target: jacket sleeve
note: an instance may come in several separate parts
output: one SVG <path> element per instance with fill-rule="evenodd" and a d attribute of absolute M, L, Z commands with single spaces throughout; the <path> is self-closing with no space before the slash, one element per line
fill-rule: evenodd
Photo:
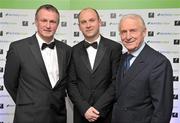
<path fill-rule="evenodd" d="M 122 54 L 122 47 L 120 44 L 118 45 L 112 49 L 111 60 L 112 61 L 111 64 L 112 74 L 112 78 L 110 83 L 111 83 L 108 88 L 104 93 L 94 105 L 94 106 L 100 113 L 101 117 L 106 117 L 107 114 L 112 108 L 115 97 L 115 82 L 114 84 L 116 77 L 116 72 L 119 61 Z"/>
<path fill-rule="evenodd" d="M 18 81 L 20 69 L 19 56 L 18 58 L 17 52 L 15 48 L 15 47 L 14 43 L 11 43 L 9 49 L 7 53 L 6 60 L 5 70 L 4 75 L 4 84 L 7 90 L 15 103 L 16 103 L 16 98 L 18 86 Z"/>
<path fill-rule="evenodd" d="M 165 59 L 163 60 L 158 60 L 158 62 L 154 66 L 150 76 L 150 89 L 152 100 L 153 105 L 154 107 L 154 111 L 152 116 L 151 123 L 169 123 L 170 121 L 173 105 L 173 74 L 171 65 L 169 61 L 170 60 Z"/>
<path fill-rule="evenodd" d="M 68 87 L 67 89 L 69 98 L 70 98 L 73 103 L 78 109 L 83 117 L 85 113 L 88 109 L 89 107 L 90 109 L 90 106 L 86 100 L 82 99 L 82 95 L 81 97 L 79 90 L 78 89 L 78 83 L 76 75 L 75 67 L 74 66 L 73 59 L 72 57 L 70 66 L 69 70 L 69 74 Z"/>

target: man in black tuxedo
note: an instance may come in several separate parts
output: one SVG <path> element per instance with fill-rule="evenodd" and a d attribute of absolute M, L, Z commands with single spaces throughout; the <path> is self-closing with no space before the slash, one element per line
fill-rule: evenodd
<path fill-rule="evenodd" d="M 130 14 L 122 17 L 119 26 L 120 36 L 123 44 L 126 48 L 128 50 L 127 53 L 123 54 L 120 63 L 116 76 L 116 80 L 114 81 L 115 85 L 114 84 L 116 94 L 115 99 L 116 101 L 113 107 L 112 118 L 112 123 L 170 123 L 171 114 L 173 106 L 173 76 L 172 67 L 170 62 L 165 56 L 151 48 L 144 42 L 144 38 L 146 34 L 147 30 L 144 22 L 141 16 L 134 14 Z M 129 57 L 131 54 L 131 58 Z M 126 58 L 130 58 L 129 60 Z"/>
<path fill-rule="evenodd" d="M 66 97 L 65 87 L 67 80 L 67 70 L 70 62 L 71 52 L 71 48 L 65 44 L 55 39 L 54 36 L 59 23 L 59 12 L 54 6 L 47 4 L 48 5 L 43 5 L 38 8 L 35 15 L 35 24 L 37 28 L 37 32 L 33 36 L 11 43 L 7 56 L 6 67 L 5 65 L 4 83 L 6 88 L 9 93 L 14 101 L 16 105 L 14 120 L 14 123 L 66 123 L 66 116 L 65 95 Z"/>
<path fill-rule="evenodd" d="M 83 41 L 73 47 L 73 52 L 71 65 L 70 70 L 70 81 L 68 85 L 68 93 L 70 98 L 74 104 L 74 123 L 87 123 L 91 122 L 98 123 L 109 123 L 110 121 L 112 106 L 112 104 L 108 105 L 104 102 L 108 102 L 109 99 L 107 97 L 111 92 L 109 88 L 112 82 L 111 80 L 112 76 L 112 67 L 114 63 L 118 61 L 122 52 L 122 46 L 118 43 L 104 37 L 100 33 L 101 20 L 97 11 L 91 8 L 84 8 L 79 14 L 78 19 L 79 23 L 79 27 L 85 38 Z"/>

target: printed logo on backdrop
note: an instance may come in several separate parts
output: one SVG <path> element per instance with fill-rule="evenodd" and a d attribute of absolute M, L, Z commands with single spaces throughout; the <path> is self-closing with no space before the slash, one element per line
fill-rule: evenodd
<path fill-rule="evenodd" d="M 111 31 L 110 33 L 110 37 L 115 37 L 116 36 L 116 32 L 115 31 Z"/>
<path fill-rule="evenodd" d="M 17 23 L 15 22 L 8 22 L 4 21 L 6 22 L 0 22 L 0 25 L 17 25 Z"/>
<path fill-rule="evenodd" d="M 60 41 L 67 44 L 67 40 L 65 39 L 63 39 Z"/>
<path fill-rule="evenodd" d="M 169 44 L 169 41 L 166 41 L 162 40 L 164 41 L 152 40 L 148 40 L 145 42 L 153 44 Z"/>
<path fill-rule="evenodd" d="M 166 25 L 170 25 L 170 23 L 168 22 L 147 22 L 147 25 L 151 25 L 154 26 L 152 25 L 156 26 L 159 25 L 163 26 Z"/>
<path fill-rule="evenodd" d="M 0 49 L 0 54 L 3 54 L 3 49 Z"/>
<path fill-rule="evenodd" d="M 3 85 L 0 85 L 0 91 L 3 91 L 4 89 Z"/>
<path fill-rule="evenodd" d="M 173 63 L 179 63 L 179 58 L 173 58 Z"/>
<path fill-rule="evenodd" d="M 173 55 L 179 55 L 179 51 L 173 51 L 163 50 L 159 49 L 159 51 L 160 53 L 168 55 L 168 54 Z"/>
<path fill-rule="evenodd" d="M 3 31 L 0 31 L 0 36 L 3 36 Z"/>
<path fill-rule="evenodd" d="M 67 27 L 67 22 L 61 22 L 61 27 Z"/>
<path fill-rule="evenodd" d="M 106 21 L 102 21 L 101 23 L 101 27 L 106 27 Z"/>
<path fill-rule="evenodd" d="M 3 71 L 3 67 L 0 67 L 0 73 L 4 72 Z"/>
<path fill-rule="evenodd" d="M 0 105 L 0 109 L 4 109 L 4 104 L 1 103 Z"/>
<path fill-rule="evenodd" d="M 76 22 L 73 23 L 74 27 L 75 26 L 79 24 Z"/>
<path fill-rule="evenodd" d="M 80 42 L 79 40 L 75 40 L 74 39 L 73 44 L 76 44 Z"/>
<path fill-rule="evenodd" d="M 172 115 L 173 118 L 178 118 L 178 113 L 177 112 L 173 112 Z"/>
<path fill-rule="evenodd" d="M 179 81 L 179 77 L 177 76 L 173 76 L 173 81 L 177 81 L 178 82 Z"/>
<path fill-rule="evenodd" d="M 76 14 L 78 13 L 74 14 L 74 19 L 78 19 L 78 14 Z"/>
<path fill-rule="evenodd" d="M 28 21 L 22 21 L 22 26 L 28 26 Z"/>
<path fill-rule="evenodd" d="M 13 104 L 7 104 L 6 106 L 7 108 L 14 107 L 16 106 Z"/>
<path fill-rule="evenodd" d="M 168 17 L 173 17 L 180 16 L 180 14 L 178 13 L 158 13 L 157 16 Z"/>
<path fill-rule="evenodd" d="M 0 43 L 6 43 L 11 42 L 11 40 L 0 40 Z"/>
<path fill-rule="evenodd" d="M 174 26 L 180 26 L 180 20 L 175 20 L 174 22 Z"/>
<path fill-rule="evenodd" d="M 119 24 L 118 22 L 110 22 L 109 25 L 111 26 L 115 26 Z"/>
<path fill-rule="evenodd" d="M 3 13 L 1 11 L 0 13 L 0 18 L 4 17 L 3 16 Z"/>
<path fill-rule="evenodd" d="M 180 43 L 180 39 L 174 39 L 174 45 L 179 45 Z"/>
<path fill-rule="evenodd" d="M 111 19 L 115 19 L 116 17 L 116 13 L 111 13 L 110 16 Z"/>
<path fill-rule="evenodd" d="M 24 14 L 12 13 L 6 13 L 5 16 L 20 17 L 27 17 L 28 15 L 29 14 Z"/>
<path fill-rule="evenodd" d="M 164 13 L 158 13 L 157 16 L 172 16 L 172 14 Z"/>
<path fill-rule="evenodd" d="M 153 12 L 149 12 L 148 14 L 148 18 L 154 18 L 155 13 Z"/>
<path fill-rule="evenodd" d="M 2 102 L 0 105 L 0 109 L 4 109 L 6 107 L 6 108 L 10 108 L 15 107 L 15 104 L 9 104 L 5 105 L 5 106 L 4 108 L 4 104 Z"/>
<path fill-rule="evenodd" d="M 4 34 L 9 35 L 27 35 L 29 33 L 25 32 L 7 32 Z"/>
<path fill-rule="evenodd" d="M 173 94 L 173 98 L 174 100 L 178 100 L 178 94 Z"/>
<path fill-rule="evenodd" d="M 157 32 L 157 35 L 165 35 L 163 36 L 170 35 L 180 35 L 180 33 L 178 32 Z"/>
<path fill-rule="evenodd" d="M 35 22 L 32 22 L 33 27 L 35 24 Z"/>
<path fill-rule="evenodd" d="M 154 36 L 154 32 L 152 31 L 148 31 L 148 37 L 153 37 Z"/>
<path fill-rule="evenodd" d="M 122 17 L 124 15 L 120 13 L 118 16 L 118 17 Z"/>
<path fill-rule="evenodd" d="M 74 32 L 74 37 L 79 37 L 79 32 Z"/>
<path fill-rule="evenodd" d="M 0 94 L 0 98 L 2 98 L 7 97 L 5 98 L 10 98 L 10 95 L 8 94 L 3 95 L 5 94 L 1 95 Z M 4 91 L 2 90 L 0 90 L 0 91 Z"/>

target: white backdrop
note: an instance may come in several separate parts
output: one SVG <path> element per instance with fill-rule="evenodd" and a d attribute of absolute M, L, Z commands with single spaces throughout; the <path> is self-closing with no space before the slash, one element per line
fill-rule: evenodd
<path fill-rule="evenodd" d="M 173 67 L 174 83 L 174 106 L 172 116 L 171 123 L 180 123 L 180 117 L 179 119 L 180 109 L 180 99 L 179 101 L 180 87 L 179 79 L 180 73 L 180 66 L 179 62 L 180 54 L 180 9 L 137 9 L 133 10 L 120 9 L 116 10 L 98 10 L 98 11 L 103 22 L 102 24 L 101 31 L 102 35 L 106 37 L 114 40 L 120 42 L 119 34 L 118 29 L 118 23 L 122 15 L 129 13 L 134 13 L 142 15 L 146 23 L 148 29 L 148 33 L 145 41 L 152 47 L 166 56 L 170 60 Z M 24 38 L 30 36 L 34 34 L 36 29 L 34 23 L 34 18 L 35 10 L 31 9 L 32 10 L 18 9 L 0 9 L 0 123 L 11 123 L 14 116 L 14 111 L 15 105 L 5 88 L 3 82 L 3 75 L 6 58 L 6 54 L 9 47 L 10 42 Z M 77 14 L 80 12 L 77 10 L 60 10 L 61 16 L 61 21 L 58 30 L 56 34 L 56 38 L 66 43 L 71 46 L 72 46 L 84 39 L 78 28 Z M 68 119 L 67 123 L 72 123 L 72 106 L 71 102 L 67 99 Z M 122 50 L 125 51 L 125 49 Z"/>

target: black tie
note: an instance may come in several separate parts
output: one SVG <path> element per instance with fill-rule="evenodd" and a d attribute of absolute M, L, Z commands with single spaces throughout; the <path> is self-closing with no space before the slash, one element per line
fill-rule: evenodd
<path fill-rule="evenodd" d="M 85 41 L 84 43 L 84 47 L 87 48 L 90 46 L 91 46 L 96 49 L 97 49 L 98 45 L 97 42 L 89 43 Z"/>
<path fill-rule="evenodd" d="M 43 50 L 48 47 L 48 48 L 53 49 L 54 49 L 55 43 L 56 42 L 51 42 L 50 44 L 44 43 L 42 45 L 41 49 Z"/>
<path fill-rule="evenodd" d="M 133 55 L 131 54 L 127 54 L 124 62 L 124 70 L 125 72 L 129 69 L 130 65 L 130 61 L 133 57 Z"/>

